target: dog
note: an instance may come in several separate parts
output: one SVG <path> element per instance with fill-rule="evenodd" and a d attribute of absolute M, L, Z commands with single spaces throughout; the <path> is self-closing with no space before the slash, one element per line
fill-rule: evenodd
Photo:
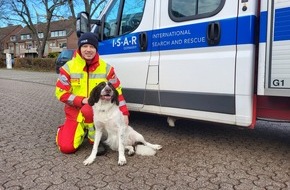
<path fill-rule="evenodd" d="M 127 163 L 125 155 L 125 151 L 128 150 L 128 155 L 132 155 L 135 153 L 139 155 L 143 155 L 148 156 L 155 155 L 156 151 L 162 148 L 162 146 L 157 144 L 152 144 L 146 141 L 142 135 L 136 131 L 130 126 L 126 125 L 123 115 L 119 108 L 118 93 L 117 91 L 110 82 L 101 82 L 91 91 L 90 96 L 88 100 L 89 105 L 91 105 L 93 109 L 94 118 L 95 134 L 94 142 L 92 151 L 89 157 L 84 160 L 83 163 L 85 165 L 89 165 L 93 163 L 96 157 L 97 152 L 99 144 L 103 135 L 108 136 L 104 142 L 111 149 L 118 152 L 118 165 L 122 166 Z"/>

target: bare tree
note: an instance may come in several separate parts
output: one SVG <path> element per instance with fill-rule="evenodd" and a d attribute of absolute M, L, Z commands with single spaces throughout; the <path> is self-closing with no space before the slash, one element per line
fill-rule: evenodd
<path fill-rule="evenodd" d="M 8 11 L 9 9 L 7 5 L 9 4 L 9 0 L 0 0 L 0 19 L 1 25 L 9 24 L 10 20 L 7 20 L 7 16 L 6 15 L 10 13 Z"/>
<path fill-rule="evenodd" d="M 105 6 L 108 1 L 109 0 L 83 0 L 83 2 L 82 2 L 84 6 L 85 10 L 82 10 L 89 14 L 91 18 L 96 17 L 96 11 L 101 9 L 101 6 Z M 76 19 L 76 15 L 75 10 L 76 1 L 70 0 L 68 0 L 68 4 L 71 12 L 72 17 L 75 19 Z"/>
<path fill-rule="evenodd" d="M 0 0 L 0 21 L 2 21 L 4 13 L 5 8 L 5 4 L 4 0 L 2 0 L 4 1 Z"/>
<path fill-rule="evenodd" d="M 38 53 L 38 57 L 43 57 L 44 52 L 47 39 L 48 39 L 48 33 L 49 35 L 51 21 L 54 16 L 54 11 L 59 7 L 63 5 L 68 1 L 66 0 L 43 0 L 39 1 L 38 6 L 42 6 L 43 7 L 45 11 L 44 15 L 45 25 L 45 29 L 43 32 L 43 37 L 41 40 L 42 43 L 40 43 L 40 39 L 38 35 L 37 25 L 35 23 L 33 18 L 34 12 L 32 11 L 34 11 L 31 6 L 29 8 L 28 4 L 37 3 L 36 1 L 24 0 L 11 0 L 10 3 L 11 3 L 12 11 L 17 15 L 21 22 L 25 24 L 29 29 L 31 32 L 33 37 L 36 41 L 37 49 Z M 36 11 L 37 21 L 39 16 L 37 12 Z"/>
<path fill-rule="evenodd" d="M 85 11 L 89 13 L 91 17 L 96 17 L 96 11 L 101 9 L 105 5 L 108 0 L 85 0 L 81 1 L 69 0 L 0 0 L 0 20 L 3 19 L 12 23 L 19 23 L 25 26 L 30 30 L 32 35 L 32 39 L 34 39 L 37 46 L 38 57 L 43 57 L 47 40 L 49 35 L 50 27 L 52 21 L 59 20 L 59 18 L 65 18 L 72 17 L 75 21 L 76 17 L 76 13 L 81 11 Z M 40 39 L 38 35 L 38 21 L 42 21 L 41 25 L 46 27 L 42 30 L 43 34 L 43 38 Z M 85 10 L 79 10 L 79 7 L 84 7 Z M 9 14 L 6 13 L 9 12 Z"/>

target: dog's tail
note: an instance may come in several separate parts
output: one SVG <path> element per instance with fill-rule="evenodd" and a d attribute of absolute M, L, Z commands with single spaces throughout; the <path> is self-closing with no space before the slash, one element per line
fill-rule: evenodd
<path fill-rule="evenodd" d="M 137 155 L 148 156 L 154 156 L 156 154 L 156 150 L 153 149 L 147 146 L 143 145 L 140 145 L 140 144 L 135 147 L 135 152 Z"/>

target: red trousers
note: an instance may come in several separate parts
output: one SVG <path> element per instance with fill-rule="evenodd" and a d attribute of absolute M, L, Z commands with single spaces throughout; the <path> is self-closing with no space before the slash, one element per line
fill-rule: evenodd
<path fill-rule="evenodd" d="M 66 105 L 65 110 L 66 119 L 63 125 L 59 126 L 56 137 L 56 142 L 61 152 L 69 154 L 70 153 L 74 153 L 82 143 L 86 134 L 88 134 L 88 138 L 90 142 L 93 142 L 94 138 L 94 134 L 95 132 L 93 124 L 93 112 L 92 107 L 87 104 L 80 109 L 78 109 L 74 107 Z"/>

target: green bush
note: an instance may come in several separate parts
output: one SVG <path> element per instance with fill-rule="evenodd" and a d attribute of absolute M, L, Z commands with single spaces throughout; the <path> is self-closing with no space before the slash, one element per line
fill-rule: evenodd
<path fill-rule="evenodd" d="M 50 58 L 57 58 L 60 53 L 58 52 L 52 52 L 50 53 L 49 53 L 47 57 Z"/>

